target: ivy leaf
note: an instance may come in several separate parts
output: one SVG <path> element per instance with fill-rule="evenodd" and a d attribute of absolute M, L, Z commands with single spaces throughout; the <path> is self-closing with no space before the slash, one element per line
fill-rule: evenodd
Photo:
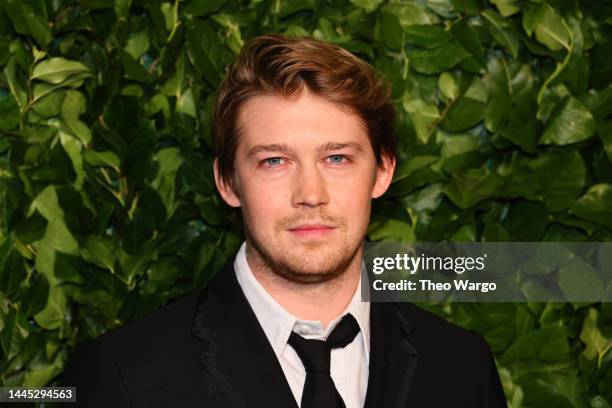
<path fill-rule="evenodd" d="M 566 145 L 587 139 L 593 135 L 595 131 L 595 122 L 593 116 L 583 103 L 571 96 L 567 96 L 558 103 L 552 113 L 540 141 L 541 144 L 545 144 Z"/>
<path fill-rule="evenodd" d="M 458 42 L 452 41 L 430 50 L 414 50 L 410 56 L 411 58 L 412 67 L 415 71 L 427 74 L 434 74 L 451 68 L 455 66 L 465 58 L 469 56 L 469 54 Z"/>
<path fill-rule="evenodd" d="M 31 78 L 33 80 L 40 80 L 52 84 L 59 84 L 65 81 L 68 77 L 83 74 L 91 74 L 91 70 L 80 62 L 67 60 L 59 57 L 43 60 L 34 67 Z"/>
<path fill-rule="evenodd" d="M 491 3 L 495 4 L 495 5 L 499 12 L 503 17 L 508 17 L 513 15 L 519 12 L 521 10 L 517 7 L 516 0 L 491 0 Z"/>
<path fill-rule="evenodd" d="M 352 3 L 359 7 L 363 8 L 366 12 L 371 12 L 377 8 L 381 3 L 382 5 L 382 0 L 350 0 L 351 2 Z"/>
<path fill-rule="evenodd" d="M 3 329 L 0 333 L 0 343 L 2 347 L 3 354 L 8 362 L 20 352 L 26 339 L 29 335 L 28 324 L 26 317 L 18 311 L 11 310 L 5 320 Z"/>
<path fill-rule="evenodd" d="M 482 12 L 481 14 L 489 24 L 493 38 L 501 45 L 507 49 L 514 58 L 516 58 L 518 54 L 519 41 L 515 32 L 509 28 L 509 23 L 493 10 L 489 9 Z"/>
<path fill-rule="evenodd" d="M 608 227 L 608 228 L 612 228 L 612 184 L 599 183 L 590 187 L 586 194 L 585 194 L 572 206 L 570 211 L 577 216 L 586 220 L 595 222 Z"/>
<path fill-rule="evenodd" d="M 446 187 L 444 191 L 447 196 L 459 207 L 463 209 L 471 207 L 478 202 L 484 199 L 494 196 L 498 188 L 503 184 L 503 180 L 498 175 L 482 169 L 471 169 L 454 175 L 451 181 Z"/>
<path fill-rule="evenodd" d="M 562 359 L 567 356 L 570 350 L 564 327 L 547 327 L 534 330 L 521 337 L 508 348 L 503 355 L 501 360 L 505 363 L 522 360 L 527 361 L 552 362 Z"/>
<path fill-rule="evenodd" d="M 573 204 L 582 190 L 586 181 L 586 167 L 579 153 L 575 152 L 565 154 L 549 156 L 542 166 L 538 168 L 538 179 L 542 189 L 544 202 L 550 211 L 558 211 L 566 209 Z"/>
<path fill-rule="evenodd" d="M 542 3 L 525 8 L 523 16 L 523 27 L 529 36 L 535 31 L 536 40 L 545 45 L 551 50 L 556 51 L 563 49 L 571 51 L 570 40 L 571 42 L 570 34 L 566 28 L 567 25 L 555 10 L 549 4 Z"/>
<path fill-rule="evenodd" d="M 596 270 L 590 265 L 578 256 L 575 256 L 569 264 L 565 265 L 559 269 L 558 283 L 562 293 L 567 300 L 574 303 L 592 300 L 602 300 L 604 292 L 604 283 Z"/>

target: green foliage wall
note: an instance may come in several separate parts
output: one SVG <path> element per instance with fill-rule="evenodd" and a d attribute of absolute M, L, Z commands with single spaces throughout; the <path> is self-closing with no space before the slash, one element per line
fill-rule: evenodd
<path fill-rule="evenodd" d="M 0 385 L 48 385 L 60 373 L 75 342 L 91 338 L 126 321 L 142 317 L 170 299 L 202 286 L 236 250 L 242 239 L 239 216 L 221 204 L 212 181 L 209 116 L 216 86 L 246 38 L 268 32 L 309 35 L 339 44 L 375 65 L 392 83 L 399 116 L 400 162 L 391 191 L 374 204 L 370 240 L 417 241 L 609 241 L 612 237 L 612 3 L 601 0 L 389 0 L 242 0 L 144 1 L 132 0 L 0 0 Z M 612 308 L 610 304 L 548 304 L 448 304 L 434 309 L 451 320 L 484 333 L 496 355 L 508 399 L 513 407 L 612 407 Z"/>

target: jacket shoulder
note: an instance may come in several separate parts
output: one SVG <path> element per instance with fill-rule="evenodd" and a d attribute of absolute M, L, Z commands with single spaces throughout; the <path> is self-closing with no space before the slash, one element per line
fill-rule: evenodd
<path fill-rule="evenodd" d="M 202 344 L 190 333 L 197 305 L 198 293 L 191 293 L 165 306 L 142 319 L 129 322 L 94 339 L 83 342 L 77 346 L 61 379 L 61 383 L 66 386 L 76 386 L 78 395 L 82 397 L 81 402 L 88 406 L 131 406 L 134 401 L 141 401 L 167 388 L 163 395 L 172 395 L 172 389 L 177 390 L 184 375 L 193 375 L 199 373 L 200 368 L 198 364 Z M 178 372 L 183 375 L 179 376 L 171 374 Z"/>
<path fill-rule="evenodd" d="M 132 345 L 137 345 L 138 348 L 143 347 L 143 343 L 166 341 L 174 342 L 190 336 L 194 316 L 199 292 L 193 292 L 176 300 L 170 301 L 166 305 L 143 318 L 125 323 L 123 326 L 112 330 L 100 336 L 92 341 L 104 342 L 110 345 L 119 344 L 123 348 L 128 348 Z"/>
<path fill-rule="evenodd" d="M 408 339 L 418 355 L 418 368 L 415 377 L 414 389 L 428 389 L 428 384 L 435 383 L 444 385 L 446 396 L 455 396 L 443 404 L 450 406 L 454 397 L 456 402 L 466 397 L 471 402 L 458 405 L 467 406 L 506 407 L 505 398 L 493 355 L 484 337 L 478 332 L 463 328 L 414 304 L 408 303 L 394 303 L 396 312 L 409 328 Z"/>
<path fill-rule="evenodd" d="M 466 364 L 479 364 L 488 365 L 492 357 L 491 351 L 484 337 L 479 333 L 473 330 L 466 329 L 412 303 L 394 303 L 396 312 L 410 328 L 409 338 L 411 343 L 420 355 L 427 358 L 446 362 L 457 367 L 462 367 Z"/>

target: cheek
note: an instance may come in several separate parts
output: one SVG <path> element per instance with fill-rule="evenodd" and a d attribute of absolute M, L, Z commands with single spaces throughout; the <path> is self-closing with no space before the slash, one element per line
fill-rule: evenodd
<path fill-rule="evenodd" d="M 345 185 L 342 189 L 339 188 L 335 190 L 336 194 L 336 202 L 339 208 L 337 208 L 335 212 L 339 215 L 346 218 L 349 223 L 349 228 L 351 229 L 356 228 L 360 230 L 369 223 L 369 219 L 371 207 L 371 203 L 370 190 L 363 183 L 360 187 L 354 186 L 348 189 Z"/>
<path fill-rule="evenodd" d="M 271 190 L 266 186 L 255 186 L 253 185 L 243 191 L 243 206 L 247 216 L 251 225 L 260 225 L 264 226 L 281 217 L 283 213 L 283 208 L 286 208 L 289 197 L 285 192 Z"/>

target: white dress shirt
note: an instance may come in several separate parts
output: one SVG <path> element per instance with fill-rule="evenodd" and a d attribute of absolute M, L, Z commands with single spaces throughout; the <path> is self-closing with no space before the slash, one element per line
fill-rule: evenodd
<path fill-rule="evenodd" d="M 352 342 L 343 348 L 333 349 L 331 353 L 331 377 L 347 408 L 359 408 L 364 406 L 368 380 L 369 364 L 369 339 L 370 303 L 361 301 L 361 279 L 347 308 L 324 329 L 320 321 L 301 320 L 286 311 L 264 288 L 253 275 L 246 258 L 246 242 L 243 242 L 234 263 L 237 280 L 267 337 L 278 359 L 298 406 L 300 405 L 306 374 L 304 367 L 298 355 L 287 342 L 292 331 L 305 338 L 324 340 L 345 314 L 349 313 L 354 316 L 360 327 L 360 331 Z"/>

